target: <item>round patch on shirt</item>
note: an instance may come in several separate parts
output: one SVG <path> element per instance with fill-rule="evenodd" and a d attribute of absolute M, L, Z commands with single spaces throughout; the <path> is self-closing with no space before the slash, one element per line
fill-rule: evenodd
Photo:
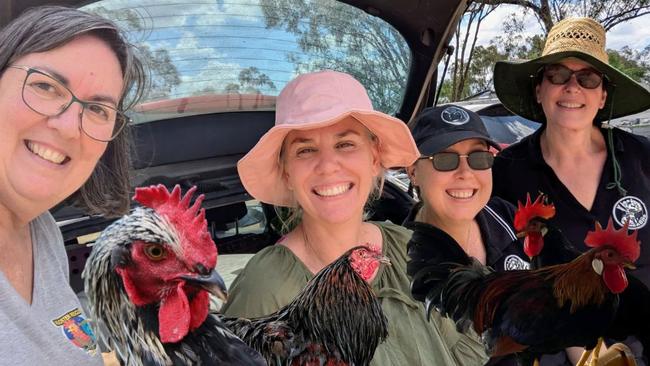
<path fill-rule="evenodd" d="M 635 196 L 625 196 L 617 201 L 613 206 L 612 215 L 618 225 L 622 226 L 626 223 L 629 223 L 629 229 L 634 230 L 639 229 L 645 226 L 648 220 L 648 213 L 645 203 Z"/>
<path fill-rule="evenodd" d="M 506 271 L 515 270 L 526 270 L 530 269 L 530 263 L 524 260 L 518 256 L 513 254 L 507 256 L 504 261 L 504 267 Z"/>
<path fill-rule="evenodd" d="M 466 111 L 454 106 L 451 106 L 444 109 L 441 113 L 441 119 L 446 123 L 454 125 L 462 125 L 470 121 L 470 117 Z"/>
<path fill-rule="evenodd" d="M 52 321 L 55 326 L 61 327 L 64 336 L 76 346 L 83 350 L 92 356 L 96 355 L 97 349 L 96 339 L 87 319 L 85 319 L 80 309 L 76 308 L 57 318 L 52 320 Z"/>

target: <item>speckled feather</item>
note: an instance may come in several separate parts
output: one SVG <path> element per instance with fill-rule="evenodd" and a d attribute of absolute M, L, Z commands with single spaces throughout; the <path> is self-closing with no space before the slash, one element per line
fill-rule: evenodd
<path fill-rule="evenodd" d="M 115 273 L 115 267 L 130 262 L 130 244 L 136 241 L 152 243 L 165 243 L 170 250 L 182 255 L 178 233 L 170 223 L 150 208 L 138 207 L 130 214 L 115 222 L 104 230 L 95 243 L 83 274 L 86 291 L 91 307 L 91 313 L 96 322 L 103 326 L 97 329 L 107 329 L 108 333 L 98 332 L 104 342 L 114 347 L 118 358 L 123 364 L 136 366 L 197 365 L 217 364 L 222 365 L 265 365 L 264 361 L 231 332 L 214 316 L 209 316 L 199 328 L 189 334 L 180 342 L 172 344 L 163 344 L 160 340 L 158 334 L 157 306 L 136 307 L 130 300 L 125 292 L 121 278 Z"/>

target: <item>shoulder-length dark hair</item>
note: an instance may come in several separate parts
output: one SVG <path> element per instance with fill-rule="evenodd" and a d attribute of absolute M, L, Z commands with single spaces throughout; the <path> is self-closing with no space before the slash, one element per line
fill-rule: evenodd
<path fill-rule="evenodd" d="M 102 17 L 76 9 L 58 6 L 45 6 L 28 9 L 0 31 L 0 76 L 7 67 L 18 58 L 28 54 L 47 51 L 60 47 L 82 35 L 92 35 L 104 41 L 112 49 L 120 63 L 124 87 L 117 109 L 126 110 L 134 105 L 141 97 L 144 87 L 145 76 L 141 61 L 135 54 L 135 48 L 128 41 L 116 24 Z M 125 213 L 129 210 L 130 196 L 129 170 L 130 164 L 129 153 L 130 137 L 128 123 L 121 133 L 113 140 L 109 142 L 107 148 L 90 177 L 81 188 L 71 195 L 67 200 L 91 214 L 102 214 L 108 216 L 117 216 Z"/>

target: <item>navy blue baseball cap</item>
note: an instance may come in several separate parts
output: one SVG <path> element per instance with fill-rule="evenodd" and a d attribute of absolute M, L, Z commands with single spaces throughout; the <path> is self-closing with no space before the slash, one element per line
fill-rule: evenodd
<path fill-rule="evenodd" d="M 429 156 L 442 151 L 450 146 L 467 139 L 480 139 L 496 149 L 501 150 L 500 145 L 490 137 L 484 124 L 479 115 L 460 106 L 449 104 L 441 106 L 426 108 L 416 118 L 412 134 L 421 155 L 424 156 Z"/>

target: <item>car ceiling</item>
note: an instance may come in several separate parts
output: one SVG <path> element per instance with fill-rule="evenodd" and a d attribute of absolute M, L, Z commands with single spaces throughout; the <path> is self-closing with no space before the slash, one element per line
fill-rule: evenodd
<path fill-rule="evenodd" d="M 412 61 L 403 103 L 396 116 L 405 121 L 409 121 L 413 115 L 413 112 L 431 104 L 433 93 L 429 93 L 429 89 L 436 86 L 427 83 L 435 73 L 437 64 L 443 56 L 447 45 L 455 29 L 455 25 L 462 15 L 467 5 L 467 0 L 343 0 L 343 2 L 361 9 L 372 15 L 377 16 L 392 24 L 403 36 L 413 52 Z M 27 8 L 44 4 L 71 6 L 75 7 L 85 5 L 93 1 L 65 0 L 6 0 L 0 2 L 0 28 Z"/>

